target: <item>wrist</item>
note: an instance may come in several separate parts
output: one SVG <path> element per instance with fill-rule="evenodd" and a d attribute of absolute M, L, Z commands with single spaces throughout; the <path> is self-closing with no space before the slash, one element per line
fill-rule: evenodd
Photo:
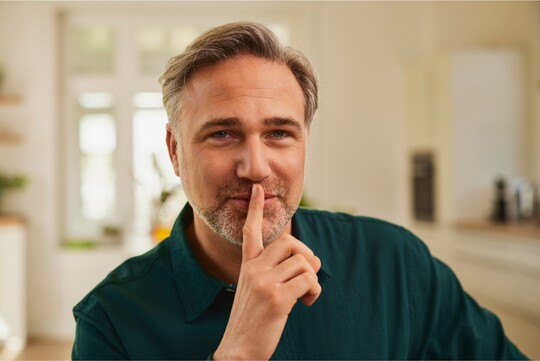
<path fill-rule="evenodd" d="M 224 348 L 220 345 L 217 350 L 216 350 L 212 356 L 212 360 L 218 361 L 221 360 L 246 360 L 253 359 L 248 357 L 247 357 L 246 353 L 238 349 L 230 350 L 224 350 Z"/>

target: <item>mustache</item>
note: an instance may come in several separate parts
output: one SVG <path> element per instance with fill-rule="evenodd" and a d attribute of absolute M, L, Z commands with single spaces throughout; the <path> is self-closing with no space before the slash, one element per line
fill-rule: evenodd
<path fill-rule="evenodd" d="M 253 182 L 245 180 L 239 179 L 229 181 L 218 189 L 216 196 L 218 202 L 223 202 L 240 194 L 250 194 L 252 190 L 253 184 L 257 183 L 261 184 L 265 192 L 273 194 L 277 197 L 282 199 L 286 198 L 288 192 L 286 187 L 278 180 L 271 180 L 260 182 Z"/>

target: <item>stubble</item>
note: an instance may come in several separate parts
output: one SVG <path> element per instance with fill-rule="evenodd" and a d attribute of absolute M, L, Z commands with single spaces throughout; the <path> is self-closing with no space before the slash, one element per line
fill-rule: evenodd
<path fill-rule="evenodd" d="M 190 201 L 194 210 L 205 223 L 215 232 L 221 237 L 234 245 L 242 247 L 243 242 L 243 236 L 242 231 L 247 215 L 247 208 L 235 206 L 230 200 L 235 196 L 242 194 L 251 194 L 252 182 L 245 182 L 241 180 L 231 181 L 219 188 L 216 197 L 216 205 L 214 206 L 205 208 Z M 289 192 L 285 186 L 276 180 L 262 183 L 265 192 L 276 195 L 275 201 L 263 210 L 263 242 L 265 245 L 273 241 L 281 232 L 290 220 L 298 207 L 298 204 L 288 204 Z"/>

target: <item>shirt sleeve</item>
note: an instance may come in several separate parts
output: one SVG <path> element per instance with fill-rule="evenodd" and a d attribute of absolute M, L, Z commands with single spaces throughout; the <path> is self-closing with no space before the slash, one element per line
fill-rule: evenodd
<path fill-rule="evenodd" d="M 413 237 L 413 246 L 410 257 L 409 283 L 411 287 L 411 315 L 415 344 L 414 349 L 418 351 L 416 359 L 458 359 L 477 360 L 481 359 L 502 360 L 527 359 L 505 335 L 502 325 L 497 316 L 482 307 L 464 291 L 456 276 L 449 267 L 442 262 L 432 257 L 427 248 L 421 241 Z"/>
<path fill-rule="evenodd" d="M 76 334 L 72 352 L 72 360 L 105 360 L 128 359 L 130 358 L 123 346 L 120 339 L 116 333 L 105 326 L 100 324 L 95 320 L 86 316 L 81 314 L 76 314 Z"/>

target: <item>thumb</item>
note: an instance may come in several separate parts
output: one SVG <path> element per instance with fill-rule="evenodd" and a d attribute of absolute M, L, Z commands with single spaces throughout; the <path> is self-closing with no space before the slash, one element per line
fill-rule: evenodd
<path fill-rule="evenodd" d="M 262 235 L 262 229 L 264 205 L 264 191 L 261 185 L 257 184 L 253 184 L 252 191 L 247 215 L 243 230 L 243 247 L 242 245 L 243 253 L 243 263 L 255 258 L 261 254 L 264 249 Z"/>

